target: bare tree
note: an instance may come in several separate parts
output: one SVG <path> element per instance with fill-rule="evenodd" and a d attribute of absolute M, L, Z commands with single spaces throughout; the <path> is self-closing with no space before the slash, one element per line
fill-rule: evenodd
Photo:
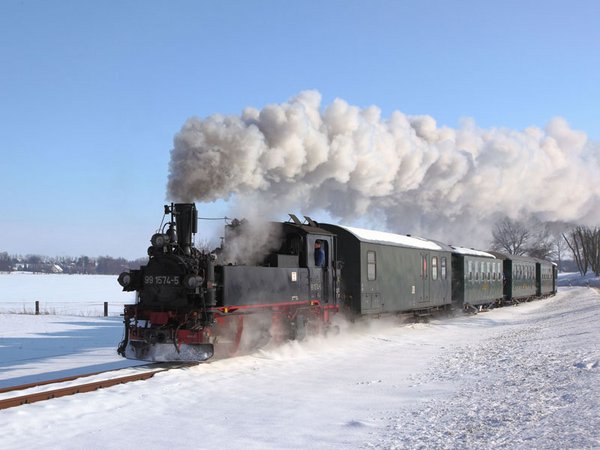
<path fill-rule="evenodd" d="M 586 274 L 588 269 L 588 259 L 585 253 L 585 248 L 584 243 L 585 227 L 580 226 L 576 227 L 566 234 L 562 235 L 571 251 L 579 271 L 582 276 Z"/>
<path fill-rule="evenodd" d="M 591 268 L 595 275 L 598 276 L 600 275 L 600 228 L 596 227 L 593 230 L 589 228 L 585 227 L 583 231 L 583 239 L 584 253 Z"/>
<path fill-rule="evenodd" d="M 0 271 L 10 271 L 11 269 L 11 259 L 8 254 L 8 253 L 4 252 L 0 252 Z"/>
<path fill-rule="evenodd" d="M 533 217 L 526 221 L 516 220 L 506 217 L 497 223 L 492 233 L 493 239 L 491 245 L 493 250 L 502 251 L 515 255 L 525 255 L 542 259 L 549 259 L 556 256 L 557 252 L 557 246 L 556 242 L 560 241 L 563 248 L 558 250 L 560 252 L 565 250 L 560 232 L 556 238 L 557 230 L 560 228 L 564 229 L 564 225 L 542 222 Z"/>
<path fill-rule="evenodd" d="M 530 231 L 527 242 L 526 254 L 534 258 L 547 259 L 551 258 L 555 253 L 555 244 L 550 232 L 548 224 L 540 222 L 539 220 L 533 219 L 526 225 Z"/>
<path fill-rule="evenodd" d="M 493 250 L 502 251 L 515 255 L 523 255 L 526 253 L 527 249 L 526 245 L 530 236 L 530 232 L 526 225 L 523 222 L 510 219 L 509 217 L 506 217 L 494 226 L 495 227 L 492 233 L 493 239 L 491 245 Z"/>
<path fill-rule="evenodd" d="M 569 247 L 567 243 L 563 237 L 562 232 L 557 234 L 553 234 L 552 237 L 554 246 L 554 250 L 553 255 L 557 262 L 559 271 L 563 271 L 562 262 L 564 257 Z"/>
<path fill-rule="evenodd" d="M 206 253 L 210 253 L 211 251 L 211 247 L 209 239 L 205 238 L 204 238 L 195 244 L 196 248 L 202 252 Z"/>

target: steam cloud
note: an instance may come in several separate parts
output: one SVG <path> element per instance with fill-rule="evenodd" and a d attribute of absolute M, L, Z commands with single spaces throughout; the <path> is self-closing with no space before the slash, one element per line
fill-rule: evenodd
<path fill-rule="evenodd" d="M 465 120 L 459 129 L 439 127 L 431 116 L 408 116 L 395 110 L 389 118 L 382 118 L 380 109 L 374 106 L 362 109 L 339 99 L 322 109 L 320 93 L 306 90 L 284 104 L 270 105 L 261 110 L 246 108 L 240 116 L 213 115 L 205 119 L 190 118 L 175 137 L 170 164 L 168 195 L 176 200 L 208 202 L 233 196 L 242 205 L 252 205 L 258 214 L 284 214 L 290 211 L 326 211 L 342 223 L 355 223 L 400 233 L 413 233 L 457 244 L 487 247 L 494 221 L 502 217 L 597 224 L 600 220 L 600 181 L 599 145 L 588 140 L 586 133 L 571 129 L 563 118 L 552 119 L 543 130 L 534 126 L 521 131 L 505 129 L 479 129 L 472 120 Z"/>
<path fill-rule="evenodd" d="M 249 221 L 243 220 L 234 228 L 226 234 L 221 262 L 225 264 L 232 264 L 251 265 L 262 264 L 266 255 L 275 250 L 279 249 L 284 237 L 281 234 L 281 228 L 276 226 L 272 223 L 264 223 L 264 218 L 260 219 Z"/>

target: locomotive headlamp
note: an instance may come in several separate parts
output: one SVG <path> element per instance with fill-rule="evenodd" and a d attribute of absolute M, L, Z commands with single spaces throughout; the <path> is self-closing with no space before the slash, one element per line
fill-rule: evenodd
<path fill-rule="evenodd" d="M 123 287 L 127 287 L 131 282 L 131 274 L 128 272 L 124 272 L 120 274 L 118 278 L 118 283 Z"/>
<path fill-rule="evenodd" d="M 123 272 L 118 276 L 118 283 L 122 286 L 124 291 L 133 291 L 141 288 L 141 270 L 129 270 L 131 271 Z"/>
<path fill-rule="evenodd" d="M 152 245 L 155 247 L 159 248 L 163 247 L 168 244 L 170 241 L 169 235 L 158 233 L 152 236 L 151 241 Z"/>
<path fill-rule="evenodd" d="M 188 289 L 195 289 L 201 286 L 203 281 L 202 277 L 198 275 L 189 275 L 185 277 L 183 282 L 184 286 Z"/>

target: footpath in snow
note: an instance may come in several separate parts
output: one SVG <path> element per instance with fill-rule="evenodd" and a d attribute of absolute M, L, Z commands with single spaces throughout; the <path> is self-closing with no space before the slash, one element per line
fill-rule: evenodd
<path fill-rule="evenodd" d="M 129 445 L 147 449 L 182 448 L 240 448 L 251 449 L 312 448 L 523 448 L 589 448 L 600 447 L 600 294 L 593 288 L 562 288 L 556 297 L 470 316 L 436 320 L 426 324 L 401 325 L 392 321 L 380 320 L 347 328 L 338 336 L 288 344 L 249 355 L 159 374 L 150 380 L 0 411 L 0 448 L 122 448 Z M 17 368 L 17 362 L 1 367 L 4 376 Z M 17 339 L 8 325 L 11 315 L 0 315 L 9 329 L 5 332 Z M 87 333 L 80 319 L 78 337 Z M 32 355 L 32 360 L 44 361 L 43 355 Z M 115 344 L 122 337 L 115 327 Z M 63 318 L 65 330 L 72 326 Z M 61 337 L 60 329 L 51 331 Z"/>

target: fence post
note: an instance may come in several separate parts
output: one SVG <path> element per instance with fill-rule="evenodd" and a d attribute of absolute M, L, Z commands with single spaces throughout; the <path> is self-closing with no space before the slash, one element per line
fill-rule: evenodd
<path fill-rule="evenodd" d="M 107 317 L 108 315 L 108 302 L 104 302 L 104 317 Z"/>
<path fill-rule="evenodd" d="M 39 315 L 39 301 L 35 301 L 35 315 Z"/>

